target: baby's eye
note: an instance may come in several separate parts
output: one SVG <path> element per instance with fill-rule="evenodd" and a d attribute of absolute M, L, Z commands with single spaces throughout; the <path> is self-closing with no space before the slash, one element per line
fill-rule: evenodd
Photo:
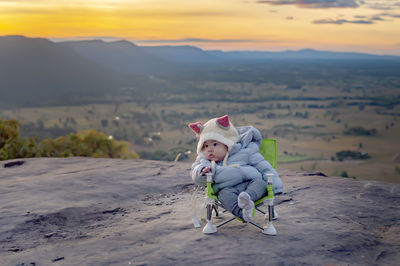
<path fill-rule="evenodd" d="M 205 148 L 208 148 L 208 145 L 205 145 Z"/>
<path fill-rule="evenodd" d="M 217 145 L 217 143 L 214 143 L 213 146 L 216 147 Z"/>

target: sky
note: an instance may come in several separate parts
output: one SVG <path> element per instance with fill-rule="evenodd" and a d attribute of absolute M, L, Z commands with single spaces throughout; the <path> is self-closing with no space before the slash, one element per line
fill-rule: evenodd
<path fill-rule="evenodd" d="M 208 50 L 249 50 L 272 51 L 295 50 L 309 48 L 321 50 L 361 52 L 366 53 L 400 55 L 400 0 L 200 0 L 28 0 L 0 0 L 0 36 L 9 35 L 23 35 L 29 37 L 43 37 L 54 41 L 96 39 L 108 41 L 124 39 L 139 45 L 192 45 Z"/>

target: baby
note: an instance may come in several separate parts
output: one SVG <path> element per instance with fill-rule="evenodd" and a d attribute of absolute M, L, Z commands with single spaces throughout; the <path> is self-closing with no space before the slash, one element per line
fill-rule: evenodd
<path fill-rule="evenodd" d="M 266 177 L 267 173 L 273 173 L 273 183 L 274 193 L 281 193 L 283 190 L 283 185 L 277 173 L 258 151 L 262 140 L 261 134 L 256 128 L 249 126 L 235 128 L 229 120 L 229 117 L 226 115 L 222 117 L 212 119 L 203 125 L 199 122 L 190 124 L 189 127 L 196 133 L 199 138 L 197 149 L 198 156 L 192 166 L 191 173 L 192 179 L 198 184 L 205 185 L 206 181 L 205 174 L 211 171 L 211 161 L 216 162 L 213 189 L 223 206 L 234 215 L 246 221 L 251 221 L 255 201 L 266 195 Z"/>

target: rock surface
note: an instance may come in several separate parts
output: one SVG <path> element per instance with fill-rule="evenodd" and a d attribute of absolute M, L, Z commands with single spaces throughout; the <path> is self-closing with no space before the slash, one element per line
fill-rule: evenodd
<path fill-rule="evenodd" d="M 23 164 L 4 165 L 18 160 L 0 162 L 0 265 L 180 265 L 203 264 L 230 265 L 234 264 L 269 265 L 321 265 L 325 264 L 352 265 L 398 265 L 400 258 L 400 185 L 323 176 L 319 173 L 294 172 L 278 169 L 285 186 L 285 193 L 277 197 L 275 203 L 280 218 L 273 223 L 278 232 L 277 236 L 267 236 L 255 227 L 236 220 L 222 227 L 213 235 L 203 235 L 201 228 L 195 230 L 191 221 L 191 197 L 195 187 L 189 177 L 190 164 L 152 161 L 79 158 L 37 158 L 24 160 Z M 200 189 L 196 193 L 198 207 L 202 204 L 204 192 Z M 255 216 L 255 222 L 264 223 L 262 216 Z"/>

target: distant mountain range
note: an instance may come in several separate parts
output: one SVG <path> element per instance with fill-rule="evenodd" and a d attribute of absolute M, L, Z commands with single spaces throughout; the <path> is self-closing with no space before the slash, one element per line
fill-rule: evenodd
<path fill-rule="evenodd" d="M 216 78 L 220 73 L 224 73 L 242 65 L 249 66 L 262 64 L 269 67 L 273 64 L 284 65 L 287 61 L 300 63 L 309 62 L 350 62 L 357 61 L 359 66 L 376 62 L 399 65 L 400 56 L 385 56 L 357 53 L 342 53 L 307 49 L 296 51 L 270 52 L 244 51 L 225 52 L 221 51 L 208 51 L 192 46 L 165 46 L 149 47 L 139 46 L 127 41 L 106 42 L 99 40 L 56 42 L 41 38 L 29 38 L 22 36 L 1 36 L 0 41 L 0 103 L 6 104 L 13 103 L 25 105 L 50 104 L 62 102 L 84 102 L 101 95 L 110 93 L 122 87 L 136 87 L 137 89 L 152 88 L 156 85 L 153 77 L 172 77 L 186 79 L 197 78 L 201 79 Z M 228 74 L 234 77 L 236 72 Z M 254 70 L 249 73 L 254 76 Z"/>
<path fill-rule="evenodd" d="M 248 60 L 262 60 L 273 59 L 288 60 L 297 59 L 302 60 L 306 59 L 313 60 L 318 60 L 323 59 L 327 60 L 332 59 L 336 60 L 341 59 L 345 60 L 364 59 L 400 59 L 400 56 L 377 55 L 361 53 L 349 52 L 340 52 L 322 51 L 311 49 L 301 49 L 303 50 L 293 51 L 289 50 L 280 52 L 273 52 L 251 51 L 235 51 L 231 52 L 211 51 L 208 53 L 225 58 L 233 59 Z"/>
<path fill-rule="evenodd" d="M 208 65 L 212 64 L 225 65 L 232 63 L 238 63 L 265 62 L 269 60 L 275 61 L 300 60 L 364 60 L 400 60 L 400 56 L 375 55 L 371 54 L 348 52 L 341 52 L 321 51 L 310 49 L 306 49 L 295 51 L 270 52 L 254 51 L 239 51 L 225 52 L 217 50 L 205 50 L 192 46 L 155 46 L 151 47 L 139 46 L 125 40 L 110 42 L 106 42 L 99 40 L 90 40 L 86 41 L 76 41 L 62 42 L 56 43 L 70 48 L 79 54 L 103 65 L 112 68 L 117 71 L 129 73 L 133 72 L 153 74 L 160 73 L 166 73 L 175 71 L 185 65 Z"/>
<path fill-rule="evenodd" d="M 192 46 L 155 46 L 151 47 L 139 46 L 127 41 L 122 41 L 106 42 L 99 40 L 90 40 L 88 41 L 80 41 L 60 42 L 59 44 L 71 48 L 77 53 L 101 64 L 106 66 L 110 66 L 116 70 L 123 72 L 155 73 L 160 71 L 163 72 L 181 67 L 183 65 L 222 64 L 250 62 L 257 62 L 271 60 L 279 60 L 283 61 L 290 60 L 369 60 L 374 59 L 391 60 L 400 60 L 400 56 L 386 56 L 361 53 L 344 52 L 319 51 L 311 49 L 306 49 L 295 51 L 270 52 L 254 51 L 237 51 L 225 52 L 217 50 L 205 50 Z"/>

